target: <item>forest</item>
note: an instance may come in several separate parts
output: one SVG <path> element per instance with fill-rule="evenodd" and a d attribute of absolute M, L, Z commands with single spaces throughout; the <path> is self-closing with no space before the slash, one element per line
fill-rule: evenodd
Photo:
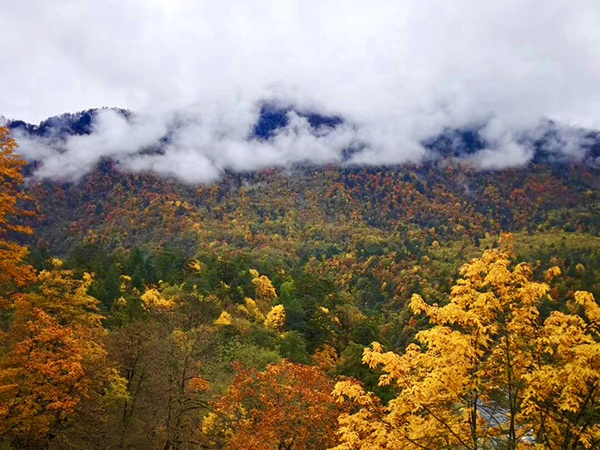
<path fill-rule="evenodd" d="M 0 450 L 31 449 L 431 450 L 600 449 L 600 281 L 600 168 L 587 163 L 541 161 L 519 168 L 482 171 L 449 155 L 418 165 L 384 166 L 298 166 L 243 173 L 230 172 L 213 184 L 191 185 L 151 173 L 129 173 L 107 158 L 79 181 L 33 179 L 8 128 L 0 128 Z"/>

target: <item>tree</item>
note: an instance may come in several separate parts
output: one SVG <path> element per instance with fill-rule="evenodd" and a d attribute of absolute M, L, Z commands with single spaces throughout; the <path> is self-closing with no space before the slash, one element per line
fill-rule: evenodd
<path fill-rule="evenodd" d="M 14 300 L 14 296 L 18 294 L 20 289 L 30 283 L 33 279 L 33 269 L 22 262 L 27 254 L 27 248 L 6 238 L 9 233 L 20 233 L 31 234 L 32 230 L 26 226 L 15 223 L 20 217 L 31 215 L 31 212 L 22 209 L 21 203 L 30 199 L 18 189 L 23 182 L 22 167 L 27 163 L 14 151 L 17 147 L 16 141 L 10 137 L 9 130 L 5 127 L 0 127 L 0 308 L 7 308 Z"/>
<path fill-rule="evenodd" d="M 102 317 L 97 312 L 99 302 L 87 293 L 92 281 L 91 276 L 85 274 L 83 280 L 76 279 L 72 271 L 60 269 L 60 262 L 56 260 L 54 270 L 43 271 L 38 275 L 39 287 L 16 301 L 13 307 L 13 319 L 7 334 L 7 350 L 0 360 L 0 443 L 3 438 L 14 444 L 29 447 L 40 446 L 56 437 L 57 433 L 67 427 L 72 417 L 83 402 L 100 398 L 110 394 L 124 394 L 124 381 L 109 364 L 102 340 L 103 330 L 101 323 Z"/>
<path fill-rule="evenodd" d="M 209 325 L 213 320 L 217 310 L 211 298 L 206 298 L 197 292 L 196 287 L 161 283 L 157 288 L 148 288 L 141 296 L 135 287 L 125 295 L 136 296 L 144 309 L 144 319 L 127 322 L 122 326 L 111 330 L 108 340 L 109 353 L 119 365 L 127 387 L 127 400 L 113 410 L 104 429 L 107 436 L 105 447 L 124 449 L 129 448 L 160 448 L 164 450 L 196 448 L 195 436 L 208 406 L 211 385 L 204 377 L 204 362 L 209 354 L 214 357 L 215 347 L 212 341 L 216 327 Z M 129 308 L 125 300 L 116 304 L 116 308 Z M 229 378 L 219 371 L 218 380 Z M 202 309 L 200 314 L 195 308 Z"/>
<path fill-rule="evenodd" d="M 204 421 L 203 430 L 217 448 L 254 450 L 265 449 L 295 450 L 304 449 L 324 449 L 336 443 L 334 430 L 342 407 L 336 404 L 331 394 L 334 384 L 320 368 L 285 361 L 280 364 L 268 366 L 264 372 L 249 370 L 238 367 L 238 373 L 224 396 L 213 404 L 214 411 Z"/>
<path fill-rule="evenodd" d="M 351 381 L 338 382 L 334 393 L 339 399 L 350 398 L 357 411 L 340 419 L 341 450 L 358 449 L 541 449 L 591 449 L 600 446 L 600 394 L 598 390 L 600 379 L 600 307 L 588 292 L 577 292 L 569 305 L 572 313 L 552 312 L 545 320 L 540 313 L 541 302 L 549 297 L 549 284 L 532 280 L 532 269 L 526 264 L 511 265 L 512 254 L 504 250 L 489 250 L 461 268 L 461 277 L 452 289 L 449 303 L 445 307 L 427 305 L 420 296 L 414 295 L 411 302 L 413 313 L 426 315 L 433 327 L 417 334 L 416 343 L 408 346 L 402 355 L 384 351 L 377 342 L 364 352 L 363 361 L 371 367 L 384 370 L 378 384 L 395 388 L 398 394 L 386 407 L 373 395 Z M 561 273 L 556 267 L 546 273 L 548 281 Z"/>
<path fill-rule="evenodd" d="M 272 308 L 267 315 L 264 323 L 267 329 L 276 331 L 280 331 L 284 328 L 285 324 L 285 310 L 283 305 L 277 305 Z"/>

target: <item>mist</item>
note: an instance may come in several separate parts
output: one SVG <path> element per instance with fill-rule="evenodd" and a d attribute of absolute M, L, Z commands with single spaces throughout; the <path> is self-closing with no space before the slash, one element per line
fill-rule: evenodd
<path fill-rule="evenodd" d="M 575 160 L 583 159 L 587 142 L 583 129 L 600 129 L 600 4 L 594 0 L 517 0 L 501 2 L 471 0 L 440 2 L 431 0 L 387 2 L 345 1 L 276 1 L 239 2 L 173 1 L 85 2 L 28 0 L 6 4 L 1 13 L 0 47 L 8 68 L 0 73 L 3 94 L 0 104 L 0 115 L 35 123 L 53 115 L 102 106 L 116 106 L 136 111 L 129 119 L 107 109 L 97 115 L 91 135 L 71 136 L 65 140 L 17 135 L 24 157 L 40 162 L 35 177 L 75 180 L 91 170 L 101 158 L 112 158 L 124 171 L 151 171 L 195 184 L 217 180 L 225 170 L 242 171 L 300 163 L 372 165 L 418 163 L 433 157 L 422 142 L 449 129 L 477 128 L 487 147 L 468 158 L 480 169 L 493 169 L 520 166 L 532 161 L 534 135 L 545 135 L 554 123 L 545 151 Z M 268 139 L 253 139 L 252 131 L 264 102 L 291 105 L 287 125 Z M 297 112 L 307 111 L 343 118 L 341 126 L 314 128 Z M 348 158 L 347 149 L 361 149 Z"/>

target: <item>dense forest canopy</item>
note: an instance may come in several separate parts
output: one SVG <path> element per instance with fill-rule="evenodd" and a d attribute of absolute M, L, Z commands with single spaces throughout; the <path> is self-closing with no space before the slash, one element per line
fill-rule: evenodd
<path fill-rule="evenodd" d="M 423 164 L 379 166 L 297 164 L 244 172 L 228 171 L 214 183 L 190 184 L 154 173 L 124 171 L 117 161 L 105 157 L 77 181 L 35 177 L 35 160 L 27 167 L 7 129 L 1 128 L 0 178 L 0 444 L 0 448 L 113 449 L 325 449 L 593 449 L 600 445 L 598 306 L 600 291 L 600 174 L 592 159 L 562 160 L 540 156 L 524 167 L 485 171 L 468 163 L 442 138 L 429 144 L 441 156 Z M 264 139 L 283 116 L 267 111 L 254 133 Z M 341 119 L 306 116 L 318 126 L 336 127 Z M 71 123 L 83 134 L 90 131 L 80 117 Z M 472 147 L 479 145 L 473 135 L 462 134 Z M 44 133 L 42 125 L 30 133 Z"/>
<path fill-rule="evenodd" d="M 600 450 L 600 90 L 600 0 L 439 1 L 305 0 L 139 0 L 117 1 L 28 0 L 1 2 L 0 19 L 1 88 L 0 107 L 0 450 Z"/>

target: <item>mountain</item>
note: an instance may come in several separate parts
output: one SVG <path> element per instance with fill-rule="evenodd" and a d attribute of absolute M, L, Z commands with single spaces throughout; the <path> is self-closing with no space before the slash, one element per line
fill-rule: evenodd
<path fill-rule="evenodd" d="M 110 110 L 126 118 L 130 118 L 134 115 L 133 111 L 117 108 L 96 108 L 73 113 L 67 113 L 49 118 L 36 125 L 19 120 L 7 120 L 7 125 L 11 130 L 25 133 L 32 136 L 43 137 L 63 138 L 76 135 L 88 135 L 92 133 L 94 122 L 99 112 L 103 110 Z M 289 121 L 287 114 L 292 111 L 306 119 L 315 130 L 321 127 L 329 127 L 333 128 L 343 123 L 343 119 L 336 116 L 326 116 L 308 111 L 298 111 L 291 106 L 279 106 L 266 103 L 260 107 L 260 115 L 248 139 L 269 139 L 279 130 L 288 125 Z"/>
<path fill-rule="evenodd" d="M 481 170 L 465 161 L 486 149 L 485 128 L 448 130 L 424 143 L 433 156 L 420 164 L 369 166 L 335 164 L 298 164 L 247 171 L 225 170 L 215 182 L 192 184 L 152 171 L 126 171 L 115 158 L 105 157 L 75 181 L 29 176 L 22 188 L 32 202 L 23 205 L 37 214 L 19 220 L 35 231 L 15 242 L 28 245 L 27 262 L 38 269 L 43 285 L 32 287 L 33 297 L 49 314 L 64 310 L 55 305 L 75 304 L 64 311 L 79 311 L 83 300 L 96 324 L 93 342 L 103 342 L 104 372 L 90 365 L 89 376 L 111 374 L 98 380 L 96 396 L 81 398 L 81 408 L 69 410 L 69 422 L 57 429 L 54 444 L 38 448 L 165 448 L 165 436 L 178 434 L 187 440 L 178 449 L 198 448 L 203 439 L 226 439 L 230 429 L 207 412 L 227 409 L 238 386 L 251 386 L 239 401 L 243 406 L 265 400 L 278 408 L 266 410 L 270 417 L 290 406 L 299 411 L 297 392 L 303 392 L 302 402 L 319 403 L 330 398 L 334 377 L 355 378 L 384 403 L 398 395 L 394 388 L 378 385 L 379 373 L 362 364 L 365 347 L 376 341 L 400 355 L 432 321 L 411 309 L 413 294 L 422 296 L 425 308 L 448 305 L 461 285 L 461 267 L 470 261 L 495 283 L 505 283 L 499 275 L 510 265 L 514 278 L 549 282 L 547 295 L 540 284 L 505 284 L 520 296 L 536 292 L 536 310 L 543 319 L 556 311 L 575 315 L 571 324 L 579 320 L 581 290 L 600 298 L 600 170 L 596 164 L 598 134 L 548 124 L 517 137 L 535 148 L 535 157 L 528 165 L 500 170 Z M 58 143 L 91 135 L 99 109 L 51 118 L 37 126 L 12 121 L 12 129 Z M 248 141 L 272 141 L 300 112 L 264 106 Z M 305 113 L 301 116 L 316 134 L 348 125 L 342 118 Z M 470 271 L 478 290 L 475 300 L 486 299 L 495 287 L 483 280 L 482 272 Z M 62 321 L 52 325 L 70 339 L 85 328 Z M 44 340 L 39 358 L 64 355 L 62 342 L 50 353 Z M 168 145 L 168 132 L 157 148 L 143 151 L 163 152 Z M 118 116 L 133 121 L 133 113 L 117 110 Z M 280 407 L 281 392 L 294 397 Z M 14 448 L 29 448 L 18 435 Z M 29 360 L 31 352 L 19 352 L 20 361 Z M 56 388 L 49 380 L 38 389 Z M 296 431 L 296 421 L 282 422 Z M 225 448 L 210 441 L 206 448 Z M 503 255 L 496 263 L 488 255 Z"/>
<path fill-rule="evenodd" d="M 518 131 L 511 139 L 531 154 L 530 161 L 536 164 L 571 163 L 597 164 L 597 160 L 600 156 L 600 131 L 562 125 L 552 121 L 543 121 L 536 127 Z M 18 135 L 27 138 L 41 138 L 54 148 L 60 151 L 62 142 L 73 136 L 85 136 L 93 133 L 96 120 L 100 111 L 111 111 L 130 121 L 137 115 L 132 111 L 115 108 L 101 108 L 65 114 L 49 118 L 36 125 L 17 120 L 7 121 L 7 126 Z M 342 125 L 353 126 L 352 122 L 338 116 L 324 115 L 314 111 L 300 110 L 291 105 L 283 106 L 278 104 L 262 103 L 258 117 L 246 139 L 250 141 L 269 141 L 290 124 L 290 112 L 308 122 L 312 133 L 318 134 L 321 130 L 334 130 Z M 490 148 L 495 148 L 499 143 L 486 138 L 486 122 L 475 125 L 452 129 L 448 127 L 438 134 L 422 140 L 421 144 L 430 156 L 426 159 L 451 158 L 466 160 L 474 157 Z M 173 136 L 183 124 L 177 119 L 168 122 L 166 133 L 158 140 L 160 145 L 149 148 L 139 148 L 140 153 L 162 153 L 162 147 L 169 144 Z M 365 150 L 365 144 L 358 143 L 343 150 L 343 161 L 347 162 L 356 154 Z"/>
<path fill-rule="evenodd" d="M 59 254 L 66 254 L 81 242 L 98 237 L 112 248 L 176 244 L 191 255 L 197 246 L 193 223 L 205 222 L 216 228 L 236 214 L 268 236 L 269 223 L 281 221 L 291 212 L 306 217 L 301 226 L 309 228 L 316 217 L 339 225 L 353 218 L 360 224 L 380 230 L 436 229 L 435 235 L 452 240 L 462 235 L 478 239 L 490 232 L 553 229 L 576 230 L 597 235 L 600 229 L 597 213 L 598 170 L 594 160 L 600 156 L 600 132 L 566 127 L 549 122 L 519 135 L 518 140 L 534 150 L 532 162 L 525 167 L 496 171 L 482 171 L 459 162 L 487 149 L 483 126 L 448 130 L 422 143 L 434 157 L 418 165 L 370 167 L 353 166 L 317 166 L 309 162 L 288 167 L 255 171 L 225 171 L 221 180 L 212 184 L 195 186 L 149 172 L 127 174 L 109 157 L 102 158 L 92 171 L 76 182 L 31 179 L 27 188 L 38 199 L 41 213 L 36 221 L 37 239 Z M 291 112 L 305 119 L 313 130 L 334 129 L 348 123 L 343 118 L 264 103 L 248 140 L 269 140 L 289 124 Z M 63 141 L 72 136 L 84 136 L 94 132 L 94 122 L 101 109 L 52 117 L 35 126 L 19 121 L 8 122 L 11 129 L 29 135 Z M 136 113 L 120 109 L 110 109 L 128 121 Z M 261 207 L 247 209 L 240 201 L 248 201 Z M 277 224 L 278 233 L 284 236 L 291 231 Z M 144 152 L 163 152 L 160 146 Z M 33 161 L 28 171 L 34 170 L 39 162 Z M 361 149 L 348 149 L 348 157 Z"/>
<path fill-rule="evenodd" d="M 78 135 L 87 135 L 92 133 L 94 121 L 99 111 L 109 109 L 118 113 L 127 118 L 131 116 L 132 112 L 127 110 L 115 108 L 102 108 L 100 109 L 91 109 L 74 113 L 67 113 L 57 116 L 51 117 L 41 122 L 37 125 L 30 124 L 20 120 L 8 120 L 7 125 L 11 130 L 23 132 L 29 135 L 39 137 L 49 137 L 63 139 L 69 136 Z"/>

